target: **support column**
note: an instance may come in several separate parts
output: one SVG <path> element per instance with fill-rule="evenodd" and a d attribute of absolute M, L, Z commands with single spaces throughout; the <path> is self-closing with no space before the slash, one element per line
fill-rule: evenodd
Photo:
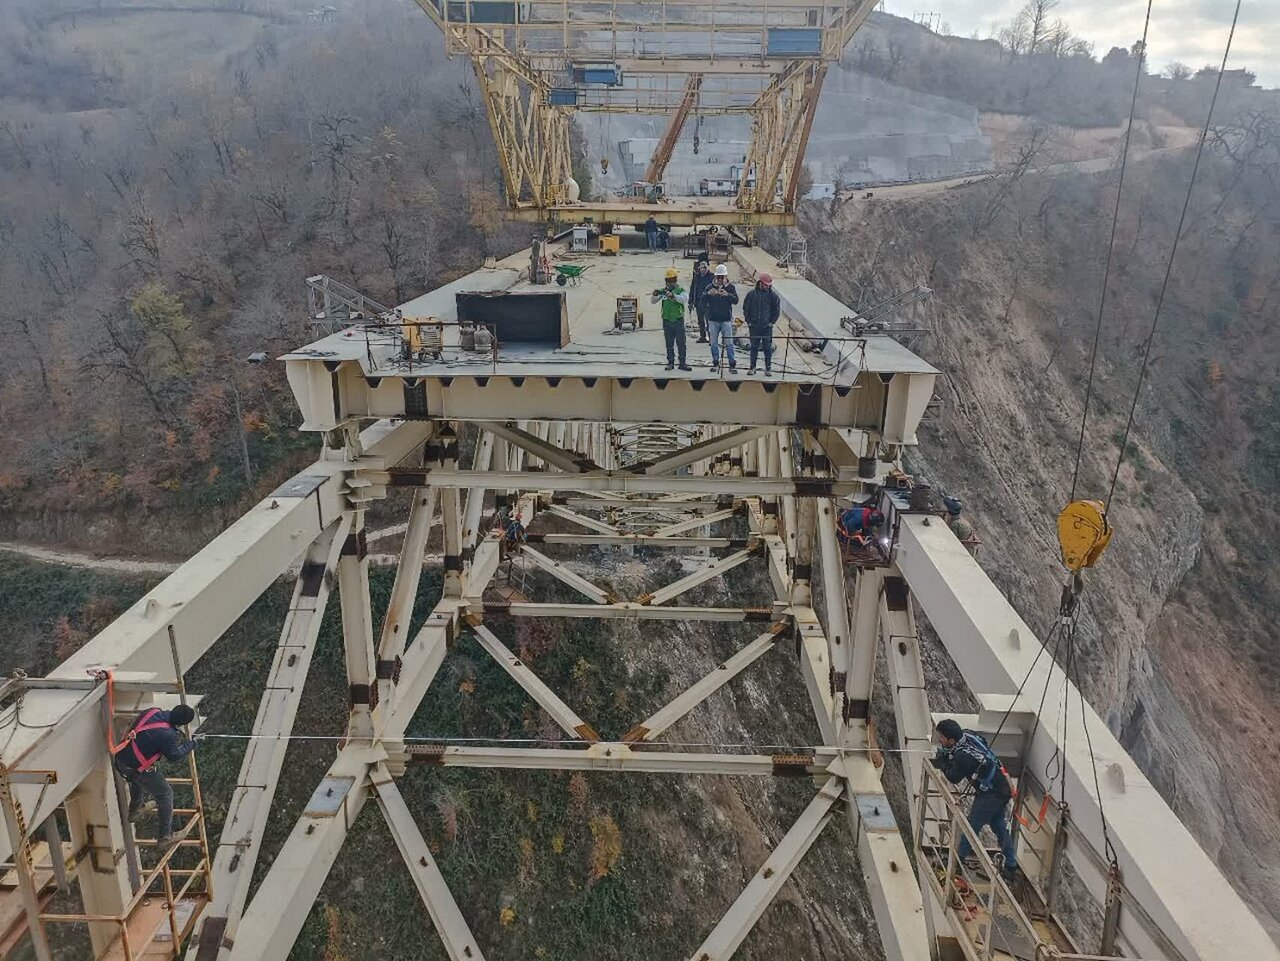
<path fill-rule="evenodd" d="M 866 745 L 866 723 L 870 714 L 869 707 L 874 681 L 877 645 L 880 637 L 879 617 L 884 576 L 881 569 L 866 569 L 858 573 L 854 589 L 852 642 L 847 653 L 844 684 L 845 715 L 848 725 L 847 734 L 854 746 L 860 747 Z"/>
<path fill-rule="evenodd" d="M 373 712 L 376 706 L 377 692 L 375 681 L 375 643 L 373 635 L 371 603 L 368 578 L 368 560 L 365 536 L 365 511 L 347 512 L 352 517 L 351 532 L 345 539 L 337 566 L 350 711 L 348 736 L 367 737 L 373 735 L 374 725 Z"/>
<path fill-rule="evenodd" d="M 792 495 L 782 496 L 782 511 L 783 539 L 787 549 L 788 556 L 794 557 L 796 553 L 797 507 L 796 498 Z M 777 432 L 779 456 L 779 476 L 789 480 L 794 477 L 794 465 L 791 449 L 791 438 L 789 429 L 783 428 Z"/>
<path fill-rule="evenodd" d="M 85 913 L 120 917 L 132 897 L 122 839 L 124 830 L 116 798 L 113 772 L 104 747 L 104 758 L 68 797 L 65 806 L 73 846 L 76 851 L 87 849 L 89 853 L 76 873 Z M 93 922 L 88 925 L 94 956 L 101 956 L 118 936 L 118 926 L 110 922 Z"/>
<path fill-rule="evenodd" d="M 836 529 L 835 501 L 824 498 L 817 505 L 817 530 L 823 578 L 825 622 L 831 661 L 838 675 L 846 672 L 852 646 L 851 642 L 843 558 L 840 550 Z M 833 725 L 840 730 L 849 712 L 844 698 L 838 696 L 836 702 L 837 716 L 833 717 Z M 842 694 L 837 683 L 835 694 Z"/>
<path fill-rule="evenodd" d="M 229 948 L 222 947 L 236 939 L 261 844 L 272 809 L 272 803 L 331 588 L 329 574 L 337 564 L 351 520 L 346 517 L 330 527 L 307 550 L 252 731 L 253 739 L 249 741 L 215 854 L 212 885 L 214 898 L 201 918 L 199 931 L 188 947 L 187 961 L 208 961 L 229 956 Z"/>
<path fill-rule="evenodd" d="M 480 536 L 480 524 L 484 511 L 485 488 L 468 488 L 463 519 L 462 541 L 464 555 L 469 555 L 474 548 Z M 495 437 L 491 432 L 482 430 L 478 439 L 473 462 L 472 469 L 478 472 L 485 472 L 491 468 L 495 447 Z"/>
<path fill-rule="evenodd" d="M 460 492 L 458 488 L 443 488 L 440 495 L 444 550 L 443 564 L 444 570 L 444 597 L 461 597 L 463 588 L 462 523 L 460 508 Z M 456 470 L 458 451 L 456 433 L 451 424 L 441 428 L 439 453 L 441 468 L 446 471 Z"/>

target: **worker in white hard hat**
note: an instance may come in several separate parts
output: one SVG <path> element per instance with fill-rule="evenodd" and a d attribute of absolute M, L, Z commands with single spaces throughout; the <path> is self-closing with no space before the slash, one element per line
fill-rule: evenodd
<path fill-rule="evenodd" d="M 750 375 L 756 374 L 759 354 L 763 354 L 765 376 L 771 375 L 771 360 L 774 352 L 773 329 L 781 314 L 780 298 L 772 288 L 773 281 L 770 273 L 760 273 L 754 288 L 748 292 L 743 301 L 743 312 L 750 336 Z"/>
<path fill-rule="evenodd" d="M 723 337 L 729 371 L 736 374 L 736 363 L 733 339 L 732 307 L 740 301 L 737 290 L 728 277 L 728 267 L 720 263 L 715 269 L 712 284 L 703 292 L 701 301 L 710 339 L 711 369 L 720 370 L 721 341 Z"/>
<path fill-rule="evenodd" d="M 669 266 L 665 273 L 665 282 L 663 287 L 655 289 L 652 293 L 651 302 L 661 305 L 660 309 L 666 353 L 666 370 L 670 371 L 674 369 L 678 350 L 679 368 L 684 372 L 692 369 L 687 363 L 686 354 L 685 313 L 688 297 L 686 291 L 678 282 L 678 269 Z"/>

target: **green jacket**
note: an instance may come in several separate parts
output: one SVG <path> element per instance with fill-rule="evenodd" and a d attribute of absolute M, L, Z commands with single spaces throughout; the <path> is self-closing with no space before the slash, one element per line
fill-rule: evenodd
<path fill-rule="evenodd" d="M 663 288 L 655 292 L 651 298 L 651 303 L 661 303 L 661 318 L 664 323 L 683 323 L 688 299 L 685 288 L 677 284 L 669 288 Z"/>

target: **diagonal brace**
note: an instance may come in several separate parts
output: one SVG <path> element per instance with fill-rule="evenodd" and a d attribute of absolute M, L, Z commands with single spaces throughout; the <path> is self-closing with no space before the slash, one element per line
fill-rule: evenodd
<path fill-rule="evenodd" d="M 776 427 L 767 426 L 740 428 L 652 459 L 631 465 L 627 470 L 633 473 L 654 475 L 672 473 L 679 469 L 724 452 L 741 447 L 776 431 Z"/>
<path fill-rule="evenodd" d="M 520 546 L 520 553 L 542 570 L 599 604 L 609 604 L 621 601 L 618 596 L 599 587 L 590 581 L 570 570 L 564 565 L 526 545 Z"/>
<path fill-rule="evenodd" d="M 464 619 L 476 635 L 480 644 L 535 701 L 571 736 L 592 742 L 601 740 L 599 734 L 569 707 L 508 648 L 486 627 L 473 615 L 467 615 Z"/>
<path fill-rule="evenodd" d="M 495 423 L 486 423 L 485 429 L 495 436 L 501 438 L 558 469 L 570 473 L 582 473 L 602 470 L 600 466 L 588 458 L 576 455 L 572 452 L 566 451 L 535 435 L 511 424 Z"/>
<path fill-rule="evenodd" d="M 543 512 L 562 518 L 589 530 L 604 534 L 616 534 L 620 533 L 617 527 L 606 522 L 577 512 L 560 505 L 553 504 L 545 508 Z"/>
<path fill-rule="evenodd" d="M 637 603 L 644 605 L 660 605 L 690 590 L 743 564 L 755 554 L 757 547 L 754 545 L 713 562 L 704 569 L 692 573 L 658 590 L 637 599 Z"/>
<path fill-rule="evenodd" d="M 787 626 L 786 622 L 778 622 L 768 631 L 761 635 L 622 737 L 623 742 L 651 741 L 700 704 L 774 647 Z"/>
<path fill-rule="evenodd" d="M 752 929 L 832 817 L 832 809 L 845 790 L 845 780 L 833 777 L 819 792 L 772 852 L 741 894 L 701 946 L 691 955 L 692 961 L 728 961 Z"/>
<path fill-rule="evenodd" d="M 378 803 L 397 846 L 407 866 L 450 961 L 485 961 L 470 930 L 400 792 L 385 765 L 379 764 L 375 769 L 371 779 Z"/>

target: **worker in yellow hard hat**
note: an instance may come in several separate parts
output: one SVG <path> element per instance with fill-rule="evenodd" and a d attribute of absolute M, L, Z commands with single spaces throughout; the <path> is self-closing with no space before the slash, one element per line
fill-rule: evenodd
<path fill-rule="evenodd" d="M 688 297 L 684 287 L 678 284 L 679 274 L 673 266 L 666 270 L 664 286 L 653 291 L 651 299 L 652 304 L 661 304 L 660 308 L 667 361 L 665 369 L 670 371 L 675 368 L 677 355 L 680 370 L 689 372 L 692 368 L 687 364 L 686 353 L 686 341 L 684 320 Z"/>

